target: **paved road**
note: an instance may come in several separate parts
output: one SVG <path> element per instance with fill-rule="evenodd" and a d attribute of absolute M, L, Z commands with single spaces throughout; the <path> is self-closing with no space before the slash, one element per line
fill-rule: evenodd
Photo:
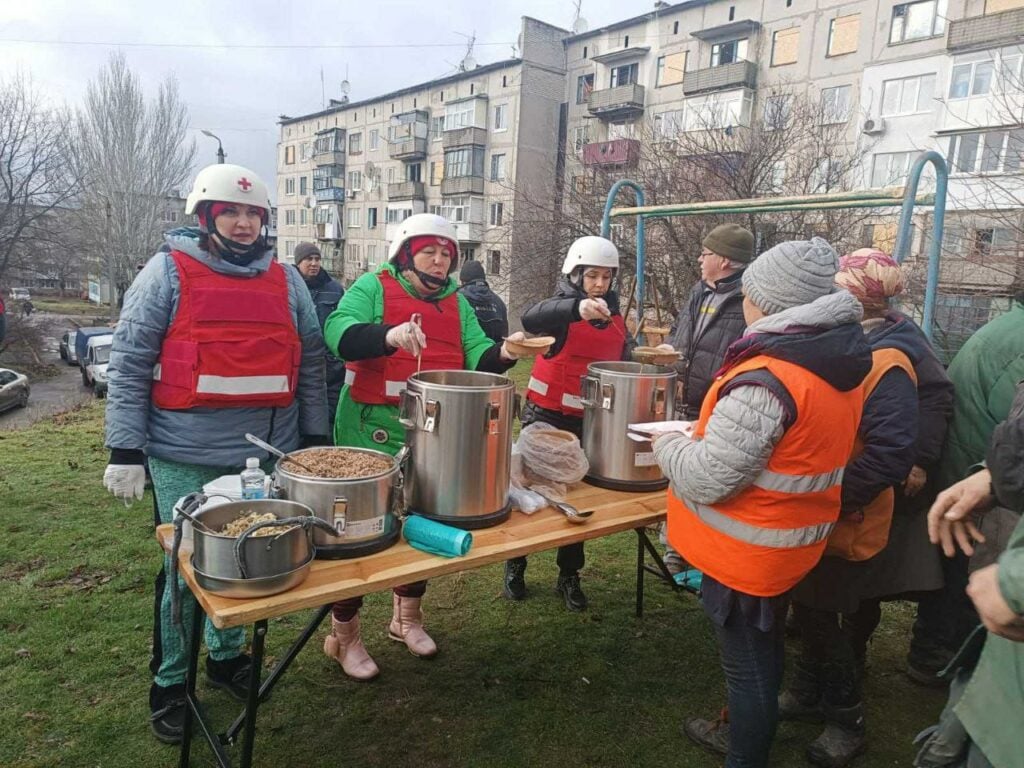
<path fill-rule="evenodd" d="M 59 337 L 65 327 L 74 327 L 60 316 L 38 314 L 33 316 L 33 321 L 46 327 L 49 334 L 46 338 L 44 348 L 40 355 L 42 361 L 59 366 L 59 375 L 40 381 L 31 381 L 31 392 L 28 406 L 24 409 L 16 409 L 0 414 L 0 431 L 24 428 L 44 418 L 67 410 L 94 397 L 91 390 L 84 387 L 78 367 L 65 364 L 59 357 Z"/>

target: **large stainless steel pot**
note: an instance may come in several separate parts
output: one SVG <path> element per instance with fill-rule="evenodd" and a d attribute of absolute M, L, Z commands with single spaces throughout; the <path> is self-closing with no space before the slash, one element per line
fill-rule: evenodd
<path fill-rule="evenodd" d="M 420 372 L 410 377 L 401 395 L 399 417 L 407 432 L 406 441 L 411 451 L 405 481 L 407 510 L 413 513 L 464 529 L 483 528 L 499 524 L 508 518 L 511 510 L 508 498 L 513 418 L 516 400 L 513 382 L 506 377 L 482 372 L 449 370 Z"/>
<path fill-rule="evenodd" d="M 401 459 L 377 450 L 345 447 L 346 451 L 372 455 L 386 460 L 390 467 L 377 475 L 355 478 L 314 478 L 295 473 L 283 467 L 283 458 L 275 466 L 273 491 L 276 496 L 298 502 L 311 508 L 314 514 L 336 530 L 334 535 L 321 529 L 313 531 L 317 557 L 321 559 L 338 559 L 360 557 L 384 550 L 394 544 L 399 538 L 401 529 L 397 514 L 401 512 L 402 498 Z M 319 451 L 339 449 L 312 448 L 286 454 L 301 460 Z"/>
<path fill-rule="evenodd" d="M 668 482 L 654 460 L 651 444 L 635 442 L 627 437 L 628 424 L 664 420 L 673 413 L 676 372 L 669 367 L 629 362 L 601 362 L 588 365 L 588 374 L 582 378 L 582 403 L 584 407 L 583 448 L 591 467 L 586 481 L 598 486 L 618 490 L 644 491 L 665 488 Z"/>

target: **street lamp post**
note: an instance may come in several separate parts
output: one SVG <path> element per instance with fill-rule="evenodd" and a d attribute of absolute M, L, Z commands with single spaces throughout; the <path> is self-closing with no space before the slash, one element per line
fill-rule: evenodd
<path fill-rule="evenodd" d="M 214 138 L 218 143 L 217 155 L 219 164 L 224 164 L 226 156 L 220 139 L 210 131 L 205 129 L 201 129 L 201 133 L 211 138 Z"/>

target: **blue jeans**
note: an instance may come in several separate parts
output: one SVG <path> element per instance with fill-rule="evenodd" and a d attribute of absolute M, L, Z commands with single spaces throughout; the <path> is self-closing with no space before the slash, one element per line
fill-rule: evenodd
<path fill-rule="evenodd" d="M 750 625 L 740 611 L 732 611 L 722 626 L 713 621 L 727 686 L 729 733 L 729 752 L 725 764 L 727 768 L 762 768 L 768 765 L 768 758 L 778 721 L 778 696 L 783 676 L 784 660 L 784 622 L 780 615 L 768 631 L 762 631 Z"/>

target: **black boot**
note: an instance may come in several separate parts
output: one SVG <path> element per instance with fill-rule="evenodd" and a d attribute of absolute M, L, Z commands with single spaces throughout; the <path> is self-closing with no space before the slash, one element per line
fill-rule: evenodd
<path fill-rule="evenodd" d="M 555 591 L 562 596 L 568 609 L 575 612 L 584 611 L 587 607 L 587 599 L 581 588 L 578 572 L 560 575 L 556 584 Z"/>
<path fill-rule="evenodd" d="M 186 702 L 184 683 L 167 687 L 158 686 L 154 683 L 151 687 L 149 696 L 150 710 L 150 726 L 155 737 L 160 741 L 167 744 L 179 744 L 182 739 Z"/>
<path fill-rule="evenodd" d="M 779 721 L 823 722 L 821 707 L 822 695 L 818 670 L 820 666 L 802 655 L 796 658 L 795 669 L 790 685 L 778 696 Z"/>
<path fill-rule="evenodd" d="M 503 591 L 505 596 L 509 599 L 516 601 L 520 601 L 525 599 L 527 593 L 525 581 L 525 572 L 528 560 L 524 557 L 511 559 L 506 561 L 504 569 Z"/>
<path fill-rule="evenodd" d="M 207 656 L 206 664 L 207 679 L 210 685 L 224 690 L 237 700 L 243 703 L 247 701 L 251 668 L 251 657 L 243 653 L 235 658 L 217 661 Z"/>
<path fill-rule="evenodd" d="M 825 703 L 822 708 L 826 723 L 825 729 L 807 749 L 807 758 L 813 764 L 822 768 L 844 768 L 866 750 L 865 726 L 863 704 L 858 704 L 851 707 L 839 708 L 833 707 Z"/>

